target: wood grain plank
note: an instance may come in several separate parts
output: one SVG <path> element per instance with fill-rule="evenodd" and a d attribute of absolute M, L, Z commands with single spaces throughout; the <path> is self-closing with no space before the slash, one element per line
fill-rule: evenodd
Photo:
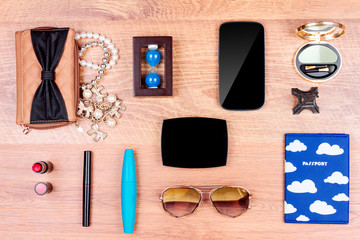
<path fill-rule="evenodd" d="M 338 1 L 316 0 L 289 0 L 253 1 L 249 0 L 231 1 L 222 1 L 214 0 L 210 1 L 202 0 L 186 0 L 182 1 L 172 0 L 141 0 L 135 1 L 129 0 L 115 1 L 99 0 L 95 1 L 67 0 L 60 1 L 50 0 L 45 3 L 39 0 L 31 1 L 24 5 L 22 1 L 2 0 L 0 4 L 0 16 L 5 23 L 18 23 L 40 21 L 45 18 L 49 21 L 63 21 L 65 17 L 73 21 L 83 21 L 90 22 L 94 21 L 107 22 L 143 20 L 151 21 L 162 20 L 208 20 L 253 19 L 307 19 L 316 17 L 320 19 L 354 18 L 358 18 L 358 14 L 355 10 L 359 10 L 360 2 L 355 0 Z M 30 16 L 32 21 L 28 21 Z"/>
<path fill-rule="evenodd" d="M 359 234 L 360 216 L 360 125 L 359 92 L 360 38 L 360 5 L 358 1 L 152 1 L 50 1 L 46 4 L 39 0 L 27 2 L 1 0 L 0 5 L 0 84 L 3 89 L 0 100 L 0 239 L 105 239 L 125 238 L 140 239 L 242 239 L 246 238 L 263 239 L 352 239 Z M 72 126 L 43 131 L 33 131 L 27 136 L 23 135 L 20 127 L 15 125 L 16 100 L 14 31 L 38 26 L 70 26 L 79 31 L 100 32 L 111 38 L 120 52 L 120 59 L 115 67 L 104 76 L 103 84 L 106 89 L 122 98 L 127 108 L 115 129 L 110 130 L 107 140 L 95 144 L 85 133 L 81 134 Z M 351 134 L 350 209 L 350 224 L 342 226 L 334 225 L 303 225 L 283 223 L 283 190 L 284 134 L 290 132 L 342 132 Z M 223 110 L 218 103 L 218 28 L 221 23 L 230 20 L 246 20 L 259 21 L 265 26 L 266 46 L 266 103 L 260 111 L 236 112 Z M 228 123 L 229 139 L 229 154 L 227 167 L 200 170 L 168 168 L 161 165 L 160 143 L 161 127 L 163 119 L 186 116 L 200 116 L 226 119 Z M 301 24 L 319 19 L 339 21 L 347 26 L 347 35 L 329 42 L 340 50 L 343 58 L 343 68 L 336 78 L 324 84 L 312 84 L 301 79 L 294 70 L 292 63 L 295 52 L 305 41 L 296 37 L 295 28 Z M 207 201 L 191 216 L 180 219 L 171 218 L 163 211 L 158 196 L 165 187 L 179 184 L 202 185 L 217 184 L 246 186 L 254 195 L 251 209 L 238 219 L 231 219 L 218 215 Z M 172 97 L 132 97 L 132 36 L 173 35 L 173 70 L 174 92 Z M 124 235 L 122 231 L 120 204 L 120 186 L 122 158 L 125 148 L 135 148 L 136 156 L 139 194 L 138 211 L 135 235 Z M 92 227 L 85 229 L 81 227 L 82 185 L 82 150 L 91 149 L 94 154 L 92 208 Z M 308 110 L 297 116 L 291 114 L 296 99 L 291 95 L 291 87 L 297 87 L 305 90 L 318 85 L 320 114 L 315 116 Z M 53 161 L 55 168 L 53 173 L 39 176 L 30 171 L 31 164 L 39 160 Z M 35 182 L 49 180 L 54 186 L 54 192 L 41 198 L 32 193 Z M 82 78 L 90 79 L 94 74 L 90 71 L 82 71 Z M 98 54 L 91 52 L 86 58 L 98 61 Z M 89 126 L 82 121 L 82 126 Z"/>

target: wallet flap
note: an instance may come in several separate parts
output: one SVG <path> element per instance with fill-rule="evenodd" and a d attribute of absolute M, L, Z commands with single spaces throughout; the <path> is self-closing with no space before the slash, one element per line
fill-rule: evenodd
<path fill-rule="evenodd" d="M 41 82 L 41 73 L 42 69 L 34 52 L 31 37 L 30 30 L 16 32 L 15 37 L 16 42 L 17 84 L 17 115 L 16 120 L 17 124 L 29 124 L 32 103 L 35 93 Z M 55 70 L 55 81 L 63 97 L 67 111 L 69 121 L 72 122 L 76 121 L 76 112 L 78 97 L 78 74 L 77 53 L 78 51 L 76 43 L 74 39 L 75 33 L 74 29 L 69 29 L 68 35 L 65 44 L 64 50 L 58 65 Z"/>

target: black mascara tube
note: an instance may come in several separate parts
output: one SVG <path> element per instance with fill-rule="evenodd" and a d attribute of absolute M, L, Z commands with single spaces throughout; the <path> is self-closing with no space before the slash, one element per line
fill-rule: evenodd
<path fill-rule="evenodd" d="M 90 196 L 91 176 L 91 151 L 84 151 L 84 166 L 83 185 L 83 219 L 82 226 L 87 228 L 90 224 L 90 219 L 89 221 L 90 215 Z"/>

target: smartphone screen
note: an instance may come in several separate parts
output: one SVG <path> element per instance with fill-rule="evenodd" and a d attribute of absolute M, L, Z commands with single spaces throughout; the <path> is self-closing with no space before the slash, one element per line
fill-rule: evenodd
<path fill-rule="evenodd" d="M 224 109 L 233 110 L 253 110 L 261 108 L 265 100 L 265 82 L 264 29 L 260 23 L 252 22 L 228 22 L 221 25 L 219 31 L 219 96 L 220 104 Z"/>

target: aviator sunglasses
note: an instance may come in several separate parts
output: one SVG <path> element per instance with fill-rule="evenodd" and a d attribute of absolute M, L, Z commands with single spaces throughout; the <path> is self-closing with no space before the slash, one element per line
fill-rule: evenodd
<path fill-rule="evenodd" d="M 210 186 L 195 187 L 189 186 L 175 186 L 165 189 L 162 193 L 160 199 L 162 203 L 164 210 L 174 217 L 182 217 L 193 213 L 204 199 L 208 198 L 219 213 L 234 218 L 239 216 L 245 212 L 249 208 L 251 196 L 249 191 L 242 187 Z"/>

